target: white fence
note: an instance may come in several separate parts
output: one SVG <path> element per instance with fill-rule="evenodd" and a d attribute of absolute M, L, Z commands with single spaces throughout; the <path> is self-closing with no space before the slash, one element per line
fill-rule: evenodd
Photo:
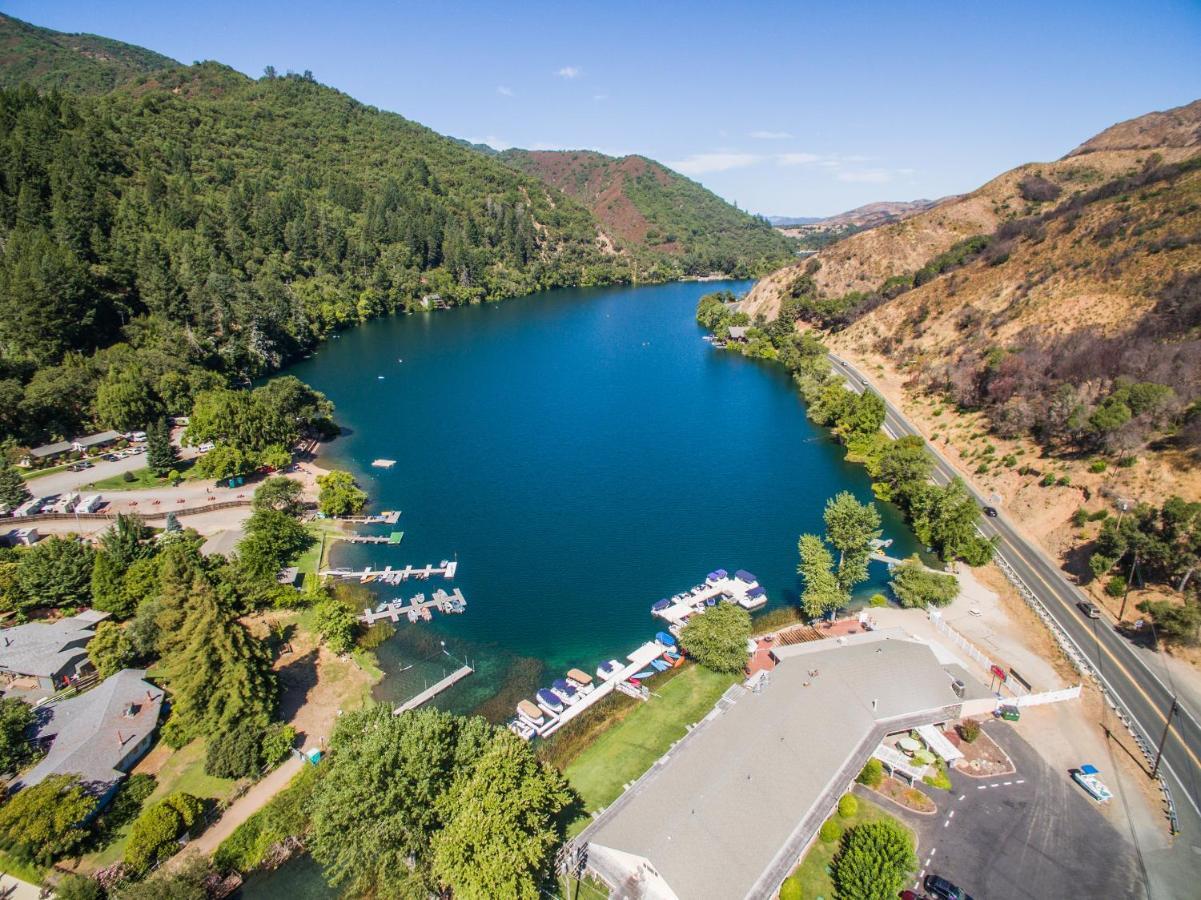
<path fill-rule="evenodd" d="M 940 611 L 932 607 L 927 607 L 927 613 L 939 632 L 945 635 L 968 656 L 979 664 L 987 671 L 991 671 L 994 665 L 992 660 L 965 637 L 946 622 Z M 1013 679 L 1006 679 L 1001 685 L 1016 698 L 1030 693 L 1025 687 Z"/>
<path fill-rule="evenodd" d="M 1069 688 L 1053 691 L 1027 694 L 1016 697 L 1011 701 L 1007 701 L 1004 705 L 1023 707 L 1041 705 L 1078 699 L 1082 688 L 1079 684 Z"/>

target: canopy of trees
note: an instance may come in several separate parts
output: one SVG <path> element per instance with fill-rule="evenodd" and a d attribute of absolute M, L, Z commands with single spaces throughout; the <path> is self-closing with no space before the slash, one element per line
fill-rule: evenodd
<path fill-rule="evenodd" d="M 751 622 L 749 613 L 737 604 L 722 602 L 700 614 L 691 616 L 680 633 L 680 643 L 689 656 L 705 667 L 717 672 L 734 673 L 741 672 L 746 664 L 748 653 L 747 644 L 751 631 Z"/>
<path fill-rule="evenodd" d="M 911 834 L 902 825 L 891 819 L 861 824 L 849 830 L 845 835 L 831 872 L 838 900 L 894 900 L 917 867 Z"/>
<path fill-rule="evenodd" d="M 913 556 L 894 568 L 890 585 L 893 592 L 902 606 L 907 608 L 933 606 L 942 607 L 950 604 L 958 595 L 960 589 L 958 579 L 952 574 L 931 571 L 925 567 L 917 556 Z"/>
<path fill-rule="evenodd" d="M 327 516 L 337 516 L 354 515 L 361 511 L 367 500 L 367 494 L 359 489 L 350 472 L 335 470 L 316 478 L 319 486 L 318 509 Z"/>

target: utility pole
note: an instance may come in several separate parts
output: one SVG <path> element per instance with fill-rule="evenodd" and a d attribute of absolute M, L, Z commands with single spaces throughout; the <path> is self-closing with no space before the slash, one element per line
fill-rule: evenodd
<path fill-rule="evenodd" d="M 1157 777 L 1163 750 L 1166 741 L 1173 717 L 1176 713 L 1178 709 L 1178 702 L 1175 694 L 1165 722 L 1164 730 L 1159 743 L 1155 760 L 1151 774 L 1152 780 Z"/>

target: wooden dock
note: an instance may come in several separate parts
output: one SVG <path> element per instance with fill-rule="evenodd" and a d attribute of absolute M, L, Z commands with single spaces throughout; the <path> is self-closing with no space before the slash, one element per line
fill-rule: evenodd
<path fill-rule="evenodd" d="M 339 522 L 347 522 L 357 524 L 388 524 L 392 525 L 397 524 L 401 511 L 384 511 L 378 514 L 362 516 L 342 516 L 330 517 Z"/>
<path fill-rule="evenodd" d="M 387 620 L 397 624 L 403 617 L 411 622 L 432 620 L 432 610 L 446 614 L 463 613 L 466 607 L 466 600 L 460 589 L 456 588 L 451 594 L 441 589 L 434 591 L 431 599 L 427 600 L 424 594 L 417 594 L 408 601 L 401 599 L 387 603 L 380 604 L 376 609 L 366 608 L 358 618 L 359 621 L 369 626 L 378 621 Z"/>
<path fill-rule="evenodd" d="M 426 580 L 434 576 L 440 576 L 452 581 L 457 571 L 457 560 L 443 560 L 438 566 L 430 565 L 419 567 L 408 565 L 402 568 L 394 568 L 390 566 L 378 570 L 370 567 L 360 570 L 354 570 L 347 568 L 331 568 L 322 570 L 319 574 L 323 577 L 341 578 L 358 580 L 363 583 L 379 582 L 385 584 L 395 584 L 412 579 Z"/>
<path fill-rule="evenodd" d="M 404 536 L 404 531 L 394 531 L 387 535 L 367 535 L 355 533 L 347 535 L 334 535 L 333 537 L 344 542 L 355 544 L 386 544 L 395 545 L 400 543 Z"/>
<path fill-rule="evenodd" d="M 448 689 L 459 681 L 473 673 L 474 669 L 468 665 L 465 665 L 413 697 L 394 710 L 394 715 L 399 715 L 407 711 L 418 708 L 442 692 Z"/>

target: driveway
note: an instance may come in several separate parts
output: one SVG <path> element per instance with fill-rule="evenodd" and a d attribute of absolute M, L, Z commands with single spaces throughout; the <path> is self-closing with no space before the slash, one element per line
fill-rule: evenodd
<path fill-rule="evenodd" d="M 954 882 L 978 900 L 998 898 L 1146 897 L 1142 868 L 1133 845 L 1115 829 L 1067 775 L 1048 766 L 1018 734 L 997 723 L 987 725 L 988 734 L 1011 756 L 1017 771 L 1011 776 L 978 779 L 952 773 L 952 792 L 925 787 L 938 806 L 937 815 L 916 815 L 885 801 L 881 805 L 911 826 L 918 835 L 919 878 L 936 873 Z M 878 796 L 857 785 L 855 790 L 879 803 Z"/>
<path fill-rule="evenodd" d="M 34 497 L 47 497 L 75 491 L 83 493 L 80 489 L 90 483 L 119 475 L 127 471 L 135 471 L 147 465 L 146 453 L 140 453 L 114 461 L 96 460 L 92 468 L 74 472 L 66 469 L 26 481 L 26 485 Z"/>

